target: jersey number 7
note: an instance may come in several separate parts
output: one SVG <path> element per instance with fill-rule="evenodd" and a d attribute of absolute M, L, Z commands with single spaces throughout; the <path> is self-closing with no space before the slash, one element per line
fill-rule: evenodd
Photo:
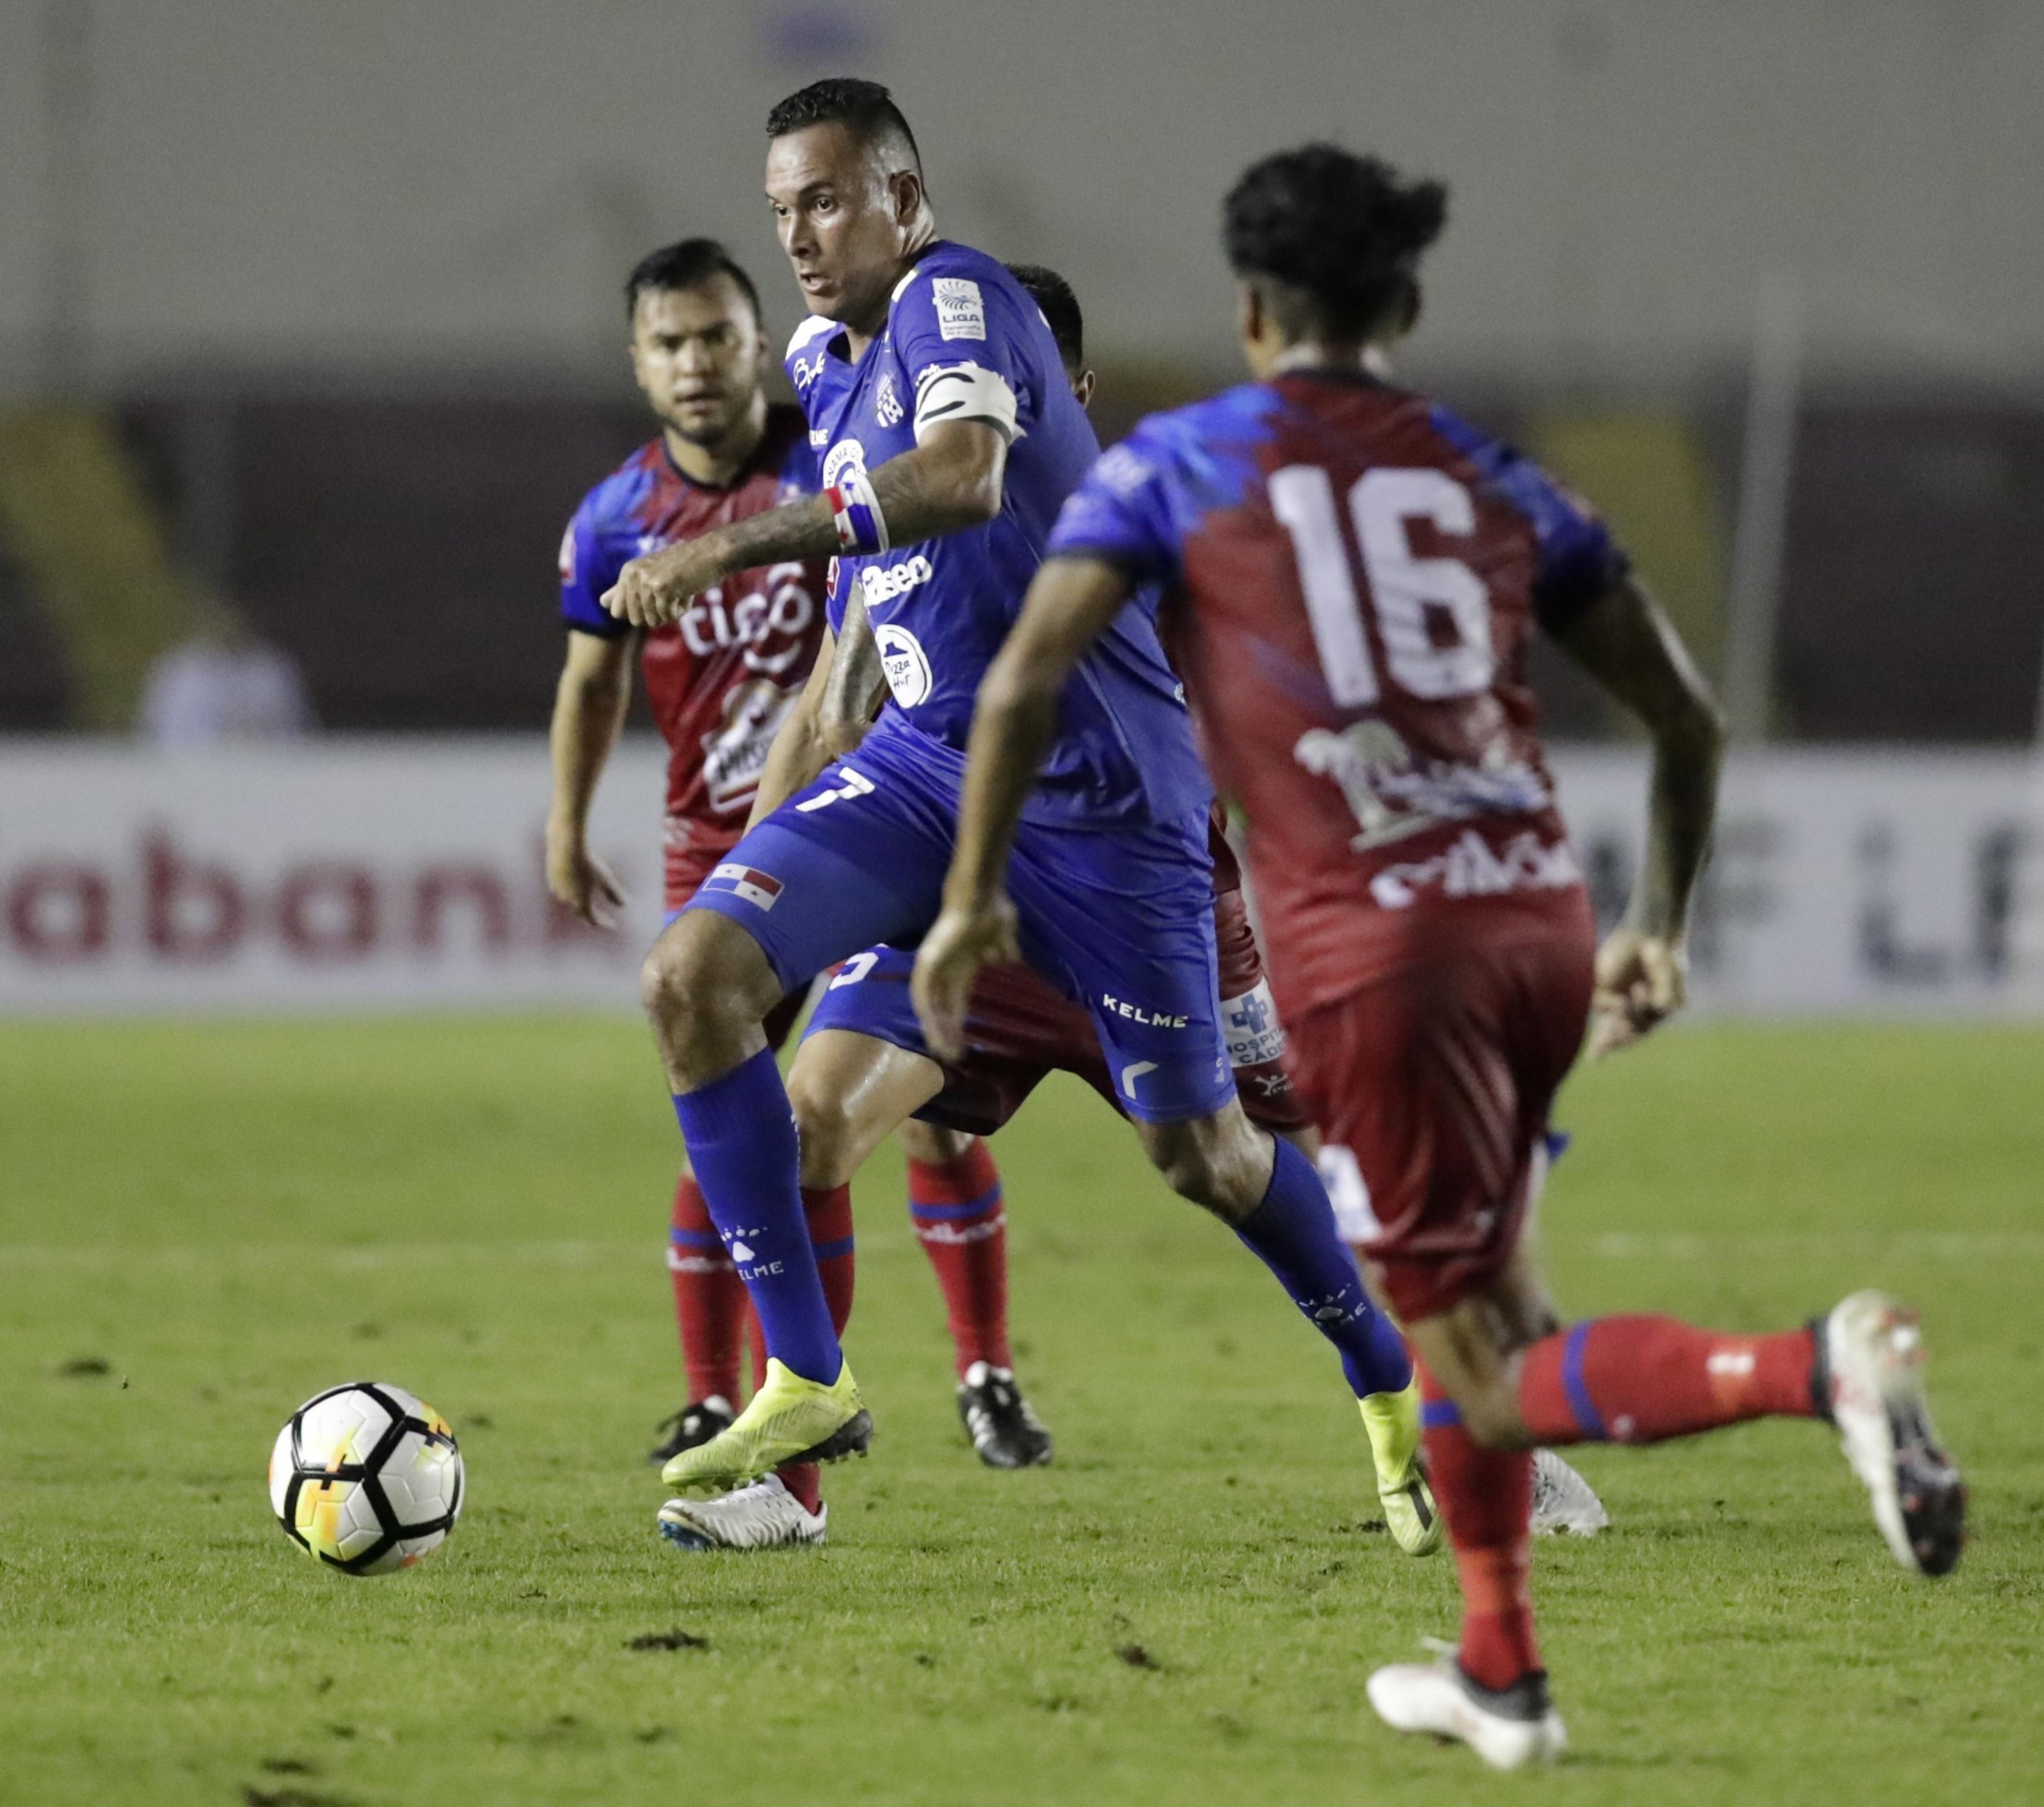
<path fill-rule="evenodd" d="M 1467 487 L 1443 470 L 1421 467 L 1371 469 L 1349 489 L 1349 508 L 1389 678 L 1416 699 L 1436 700 L 1476 694 L 1490 688 L 1495 674 L 1489 598 L 1483 581 L 1468 565 L 1451 557 L 1415 557 L 1408 537 L 1407 521 L 1424 518 L 1445 534 L 1470 535 L 1476 525 L 1474 504 Z M 1367 709 L 1379 702 L 1382 686 L 1367 633 L 1349 553 L 1341 532 L 1332 479 L 1320 466 L 1296 465 L 1278 470 L 1267 481 L 1272 510 L 1291 537 L 1317 655 L 1333 702 L 1344 708 Z M 1436 645 L 1435 624 L 1444 620 L 1454 629 L 1453 644 Z"/>

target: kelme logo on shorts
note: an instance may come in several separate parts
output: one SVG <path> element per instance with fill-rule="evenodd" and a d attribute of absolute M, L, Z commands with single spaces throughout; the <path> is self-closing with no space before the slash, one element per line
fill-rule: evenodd
<path fill-rule="evenodd" d="M 1103 993 L 1102 1006 L 1107 1012 L 1131 1021 L 1141 1026 L 1176 1029 L 1189 1027 L 1189 1019 L 1186 1016 L 1151 1012 L 1142 1006 L 1119 998 L 1111 993 Z"/>

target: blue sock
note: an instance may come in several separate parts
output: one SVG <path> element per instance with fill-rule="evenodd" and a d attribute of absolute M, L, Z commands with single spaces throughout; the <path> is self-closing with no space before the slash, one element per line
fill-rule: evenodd
<path fill-rule="evenodd" d="M 1236 1227 L 1238 1236 L 1273 1273 L 1310 1323 L 1339 1350 L 1345 1373 L 1357 1397 L 1404 1389 L 1412 1378 L 1411 1359 L 1396 1328 L 1370 1303 L 1353 1257 L 1340 1237 L 1330 1202 L 1311 1163 L 1283 1138 L 1275 1138 L 1276 1159 L 1269 1189 L 1256 1211 Z"/>
<path fill-rule="evenodd" d="M 836 1381 L 843 1360 L 822 1284 L 798 1188 L 798 1147 L 792 1112 L 772 1050 L 764 1048 L 731 1072 L 673 1100 L 691 1161 L 711 1217 L 757 1312 L 770 1354 L 800 1377 L 829 1385 Z"/>

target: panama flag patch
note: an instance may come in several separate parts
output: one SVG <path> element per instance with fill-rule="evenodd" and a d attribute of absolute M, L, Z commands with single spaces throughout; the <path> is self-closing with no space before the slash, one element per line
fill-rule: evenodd
<path fill-rule="evenodd" d="M 781 881 L 765 873 L 735 862 L 716 866 L 703 889 L 729 890 L 763 911 L 770 910 L 784 888 Z"/>

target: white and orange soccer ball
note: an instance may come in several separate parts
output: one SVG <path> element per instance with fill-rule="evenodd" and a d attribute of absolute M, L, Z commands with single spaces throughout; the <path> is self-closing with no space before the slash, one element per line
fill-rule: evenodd
<path fill-rule="evenodd" d="M 286 1535 L 321 1563 L 355 1575 L 383 1575 L 413 1566 L 444 1542 L 459 1516 L 465 1489 L 463 1461 L 448 1422 L 411 1393 L 391 1385 L 364 1381 L 332 1388 L 315 1396 L 294 1413 L 275 1440 L 269 1466 L 272 1508 Z"/>

